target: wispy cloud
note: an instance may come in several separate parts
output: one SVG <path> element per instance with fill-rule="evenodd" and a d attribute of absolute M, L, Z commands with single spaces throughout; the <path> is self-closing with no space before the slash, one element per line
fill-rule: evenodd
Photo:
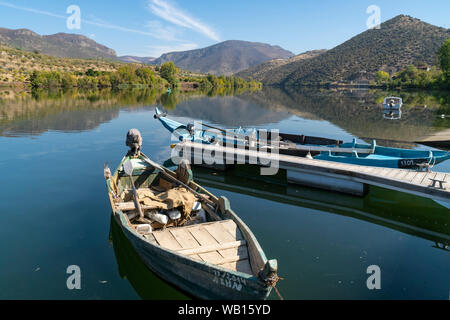
<path fill-rule="evenodd" d="M 25 11 L 38 14 L 43 15 L 54 17 L 62 19 L 66 19 L 68 17 L 66 16 L 60 15 L 49 12 L 36 9 L 32 8 L 19 6 L 6 2 L 0 1 L 0 6 L 8 7 L 11 8 L 23 11 Z"/>
<path fill-rule="evenodd" d="M 154 37 L 159 36 L 154 32 L 150 32 L 144 29 L 143 30 L 133 29 L 112 24 L 96 18 L 92 20 L 82 19 L 82 23 L 99 27 L 104 28 L 116 30 L 124 32 L 139 34 Z M 67 20 L 68 16 L 61 15 L 50 12 L 32 8 L 28 7 L 18 6 L 4 1 L 0 1 L 0 6 L 8 7 L 14 9 L 33 13 L 41 15 L 49 16 L 57 18 Z"/>
<path fill-rule="evenodd" d="M 168 45 L 156 45 L 146 46 L 149 50 L 147 55 L 154 57 L 158 57 L 165 53 L 181 51 L 186 51 L 196 49 L 198 48 L 198 45 L 194 43 L 178 43 L 180 44 Z"/>
<path fill-rule="evenodd" d="M 170 27 L 166 27 L 159 21 L 153 20 L 155 21 L 151 21 L 147 22 L 146 27 L 148 30 L 148 32 L 152 33 L 154 38 L 155 38 L 168 41 L 183 41 L 176 38 L 179 33 L 176 28 Z"/>
<path fill-rule="evenodd" d="M 191 42 L 187 42 L 178 38 L 181 31 L 175 27 L 165 26 L 159 21 L 154 20 L 146 23 L 142 29 L 134 29 L 112 24 L 97 17 L 91 14 L 87 16 L 89 19 L 82 19 L 82 24 L 85 24 L 118 31 L 143 35 L 148 36 L 153 38 L 170 42 L 175 42 L 175 44 L 165 45 L 159 45 L 147 46 L 149 52 L 145 54 L 157 57 L 164 53 L 178 51 L 184 51 L 198 48 L 197 44 Z M 218 37 L 214 32 L 204 25 L 182 13 L 178 10 L 171 12 L 172 18 L 168 13 L 164 14 L 164 10 L 172 10 L 173 6 L 163 7 L 160 6 L 166 4 L 159 0 L 151 0 L 158 6 L 161 15 L 157 15 L 166 20 L 183 27 L 196 30 L 203 33 L 216 40 Z M 66 15 L 62 15 L 29 7 L 20 6 L 4 1 L 0 1 L 0 6 L 6 7 L 22 11 L 65 20 L 69 17 Z M 89 34 L 89 38 L 95 39 L 95 34 Z"/>
<path fill-rule="evenodd" d="M 220 38 L 217 33 L 208 26 L 184 12 L 168 2 L 164 0 L 150 0 L 149 7 L 152 13 L 165 20 L 176 25 L 193 30 L 202 34 L 215 41 L 220 41 Z"/>

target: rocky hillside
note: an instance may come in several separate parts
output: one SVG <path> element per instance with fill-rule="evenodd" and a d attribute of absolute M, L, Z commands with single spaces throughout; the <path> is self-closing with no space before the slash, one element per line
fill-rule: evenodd
<path fill-rule="evenodd" d="M 153 62 L 156 58 L 150 57 L 146 57 L 128 56 L 122 56 L 118 57 L 118 59 L 123 62 L 128 63 L 149 64 L 152 64 Z"/>
<path fill-rule="evenodd" d="M 172 60 L 177 66 L 190 71 L 218 75 L 230 75 L 268 61 L 274 59 L 288 59 L 295 54 L 285 50 L 278 46 L 272 46 L 268 44 L 240 41 L 226 41 L 206 48 L 181 52 L 166 53 L 152 63 L 159 65 Z"/>
<path fill-rule="evenodd" d="M 15 48 L 19 48 L 23 50 L 40 53 L 57 57 L 79 58 L 86 59 L 117 59 L 116 52 L 112 49 L 97 43 L 93 40 L 82 35 L 75 34 L 59 33 L 52 35 L 40 35 L 28 29 L 20 29 L 14 30 L 10 29 L 0 28 L 0 44 Z"/>
<path fill-rule="evenodd" d="M 288 59 L 274 59 L 251 68 L 237 73 L 236 76 L 244 78 L 263 78 L 267 74 L 276 69 L 284 65 L 295 62 L 310 59 L 315 57 L 326 52 L 328 50 L 312 50 L 295 56 Z"/>
<path fill-rule="evenodd" d="M 270 69 L 265 72 L 248 73 L 256 80 L 261 81 L 267 85 L 287 86 L 316 85 L 331 83 L 345 83 L 356 82 L 373 79 L 376 72 L 382 70 L 392 74 L 412 64 L 425 63 L 429 65 L 437 65 L 437 51 L 446 39 L 450 38 L 450 30 L 432 25 L 408 16 L 400 15 L 382 24 L 380 29 L 374 29 L 366 31 L 360 34 L 331 50 L 311 59 L 296 61 Z"/>

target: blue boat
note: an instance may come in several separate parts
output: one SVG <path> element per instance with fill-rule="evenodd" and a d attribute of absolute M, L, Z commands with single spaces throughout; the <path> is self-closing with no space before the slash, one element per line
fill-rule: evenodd
<path fill-rule="evenodd" d="M 314 159 L 359 165 L 391 168 L 414 169 L 432 167 L 450 158 L 450 152 L 444 151 L 429 151 L 394 148 L 378 146 L 375 140 L 370 144 L 358 144 L 355 138 L 350 144 L 342 141 L 324 138 L 280 133 L 278 150 L 280 154 L 304 157 L 310 157 Z M 196 128 L 191 124 L 185 125 L 170 119 L 156 107 L 155 117 L 180 141 L 188 141 L 207 144 L 232 144 L 250 147 L 252 142 L 256 142 L 259 150 L 271 149 L 270 145 L 271 135 L 269 131 L 264 134 L 256 129 L 246 129 L 242 128 L 226 130 L 202 124 L 209 129 Z"/>

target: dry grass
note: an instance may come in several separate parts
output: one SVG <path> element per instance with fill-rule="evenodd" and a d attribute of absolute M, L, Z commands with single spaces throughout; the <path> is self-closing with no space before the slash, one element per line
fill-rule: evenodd
<path fill-rule="evenodd" d="M 89 69 L 104 71 L 116 71 L 123 63 L 112 61 L 103 60 L 83 59 L 58 58 L 37 53 L 29 52 L 4 46 L 0 46 L 0 85 L 11 84 L 17 82 L 23 84 L 34 70 L 43 71 L 54 71 L 69 72 L 73 73 L 78 72 L 84 72 Z"/>

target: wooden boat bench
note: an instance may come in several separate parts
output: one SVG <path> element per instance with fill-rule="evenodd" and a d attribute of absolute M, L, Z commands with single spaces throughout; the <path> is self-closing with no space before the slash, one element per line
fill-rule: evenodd
<path fill-rule="evenodd" d="M 206 223 L 178 228 L 169 228 L 159 231 L 155 231 L 146 237 L 150 240 L 154 240 L 162 247 L 175 251 L 180 254 L 188 256 L 194 259 L 237 271 L 252 274 L 252 270 L 250 264 L 247 243 L 243 238 L 241 233 L 235 222 L 231 220 L 225 220 L 214 222 Z"/>

